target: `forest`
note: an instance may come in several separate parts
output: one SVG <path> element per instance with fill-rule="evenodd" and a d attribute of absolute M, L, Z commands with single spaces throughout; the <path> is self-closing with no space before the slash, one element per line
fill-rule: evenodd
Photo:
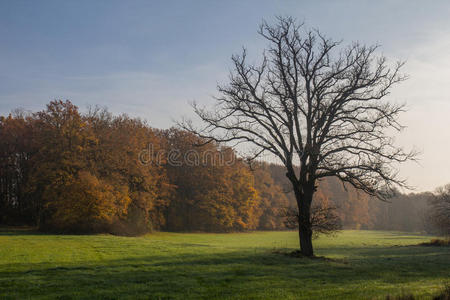
<path fill-rule="evenodd" d="M 257 230 L 283 230 L 295 228 L 288 218 L 297 205 L 282 165 L 262 161 L 250 163 L 237 155 L 233 149 L 217 143 L 210 143 L 189 132 L 177 128 L 163 129 L 152 128 L 146 121 L 124 115 L 114 115 L 104 108 L 91 107 L 82 113 L 71 101 L 54 100 L 44 110 L 36 112 L 17 110 L 7 116 L 0 116 L 0 224 L 37 226 L 41 231 L 63 233 L 109 233 L 121 235 L 137 235 L 153 231 L 198 232 L 235 232 Z M 432 223 L 433 208 L 440 203 L 432 192 L 407 194 L 399 192 L 387 201 L 380 201 L 332 177 L 319 181 L 313 204 L 320 212 L 331 212 L 335 222 L 333 229 L 355 229 L 388 230 L 436 233 L 440 228 Z"/>

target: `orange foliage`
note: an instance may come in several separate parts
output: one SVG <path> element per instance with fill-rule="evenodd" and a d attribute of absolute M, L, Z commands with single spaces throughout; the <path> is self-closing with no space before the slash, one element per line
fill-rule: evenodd
<path fill-rule="evenodd" d="M 17 111 L 6 117 L 0 116 L 0 223 L 38 225 L 41 229 L 65 232 L 108 232 L 122 234 L 135 234 L 147 232 L 153 229 L 176 231 L 215 231 L 274 230 L 285 229 L 283 211 L 297 204 L 282 166 L 262 163 L 250 169 L 242 160 L 235 158 L 234 150 L 214 143 L 208 143 L 192 134 L 178 129 L 156 130 L 141 120 L 124 115 L 114 116 L 104 109 L 93 108 L 83 115 L 70 101 L 51 101 L 45 110 L 33 114 Z M 422 230 L 422 214 L 425 210 L 427 195 L 398 195 L 390 206 L 375 200 L 349 186 L 345 188 L 338 180 L 331 178 L 320 182 L 312 206 L 324 208 L 336 207 L 335 211 L 346 228 L 368 229 Z M 151 144 L 152 153 L 146 152 L 149 163 L 142 163 L 141 158 L 144 149 L 148 149 Z"/>

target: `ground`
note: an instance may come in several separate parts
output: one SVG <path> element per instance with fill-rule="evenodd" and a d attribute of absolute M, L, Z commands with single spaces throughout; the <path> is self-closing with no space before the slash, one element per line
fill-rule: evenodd
<path fill-rule="evenodd" d="M 262 232 L 227 234 L 197 234 L 155 233 L 140 237 L 120 237 L 108 235 L 46 235 L 28 231 L 2 230 L 0 234 L 0 298 L 22 299 L 29 298 L 123 298 L 180 299 L 193 298 L 224 299 L 229 298 L 254 299 L 382 299 L 389 295 L 413 294 L 426 299 L 437 293 L 450 281 L 450 247 L 417 246 L 420 242 L 429 241 L 432 237 L 395 232 L 355 231 L 344 231 L 333 237 L 321 237 L 314 243 L 317 255 L 326 257 L 327 259 L 296 258 L 281 254 L 295 249 L 298 244 L 298 237 L 296 232 Z"/>

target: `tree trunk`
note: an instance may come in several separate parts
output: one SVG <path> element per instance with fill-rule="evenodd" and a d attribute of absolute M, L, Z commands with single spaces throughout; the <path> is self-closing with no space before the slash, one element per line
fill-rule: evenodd
<path fill-rule="evenodd" d="M 312 233 L 311 226 L 299 226 L 299 231 L 300 249 L 301 253 L 306 256 L 310 257 L 314 256 L 313 248 L 312 243 Z"/>
<path fill-rule="evenodd" d="M 298 216 L 299 234 L 300 250 L 303 255 L 310 257 L 314 256 L 312 241 L 312 227 L 310 213 L 310 209 L 312 200 L 313 192 L 300 193 L 297 193 L 296 197 L 297 197 L 298 210 L 299 212 Z"/>

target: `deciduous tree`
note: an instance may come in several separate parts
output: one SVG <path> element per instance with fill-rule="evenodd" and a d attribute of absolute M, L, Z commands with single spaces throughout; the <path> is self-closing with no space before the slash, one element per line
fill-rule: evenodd
<path fill-rule="evenodd" d="M 195 127 L 191 121 L 182 122 L 182 126 L 204 138 L 219 142 L 245 142 L 254 146 L 254 157 L 266 152 L 278 158 L 283 164 L 296 197 L 298 209 L 299 236 L 301 252 L 307 256 L 313 256 L 311 206 L 318 180 L 333 176 L 369 194 L 384 199 L 395 186 L 405 186 L 405 182 L 398 178 L 394 165 L 414 158 L 415 153 L 407 152 L 396 146 L 389 134 L 402 128 L 398 121 L 398 116 L 405 107 L 384 100 L 393 86 L 406 79 L 400 72 L 403 63 L 397 63 L 391 66 L 385 57 L 376 54 L 378 46 L 367 46 L 356 43 L 346 47 L 324 36 L 318 30 L 306 30 L 293 19 L 280 17 L 274 26 L 264 22 L 259 29 L 259 33 L 269 44 L 259 64 L 248 64 L 246 50 L 240 55 L 232 56 L 233 67 L 228 84 L 220 86 L 216 107 L 212 110 L 194 105 L 195 112 L 204 123 L 205 127 Z"/>

